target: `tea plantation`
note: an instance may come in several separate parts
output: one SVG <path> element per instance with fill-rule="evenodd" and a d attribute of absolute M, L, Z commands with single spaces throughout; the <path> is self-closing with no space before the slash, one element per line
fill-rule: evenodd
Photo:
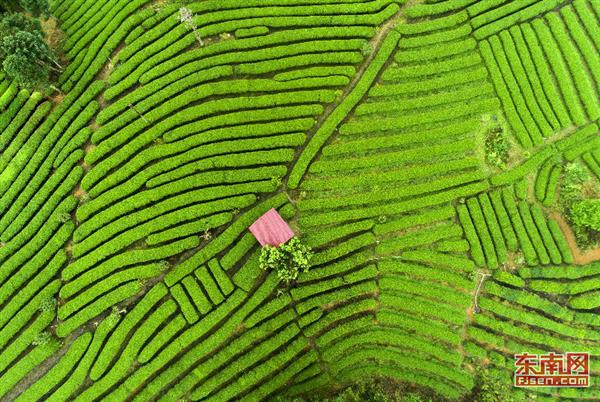
<path fill-rule="evenodd" d="M 576 224 L 570 213 L 575 202 L 600 199 L 600 0 L 51 0 L 50 9 L 64 35 L 64 65 L 53 97 L 21 88 L 6 75 L 0 77 L 0 401 L 252 401 L 315 396 L 369 378 L 383 377 L 413 386 L 437 400 L 474 400 L 483 370 L 508 387 L 515 401 L 600 400 L 600 254 L 598 230 Z M 281 286 L 275 273 L 259 267 L 260 245 L 247 229 L 259 216 L 274 207 L 314 252 L 311 269 L 288 287 Z M 514 353 L 590 352 L 591 383 L 588 388 L 513 388 Z"/>

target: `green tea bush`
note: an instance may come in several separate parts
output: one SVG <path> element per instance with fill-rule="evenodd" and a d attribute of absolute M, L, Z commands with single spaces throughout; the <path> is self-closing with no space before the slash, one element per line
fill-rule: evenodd
<path fill-rule="evenodd" d="M 506 29 L 519 23 L 536 17 L 552 9 L 561 5 L 561 0 L 549 0 L 542 2 L 529 0 L 510 4 L 495 9 L 489 12 L 479 16 L 473 19 L 474 25 L 477 26 L 484 25 L 477 29 L 474 33 L 475 38 L 479 40 L 485 37 Z M 525 8 L 524 5 L 530 5 Z"/>
<path fill-rule="evenodd" d="M 483 58 L 488 66 L 490 77 L 495 86 L 498 97 L 500 99 L 508 121 L 512 127 L 513 131 L 519 142 L 525 149 L 531 148 L 533 145 L 523 121 L 521 119 L 512 98 L 508 87 L 503 78 L 503 73 L 499 67 L 497 62 L 490 42 L 485 40 L 479 43 L 479 49 Z"/>
<path fill-rule="evenodd" d="M 518 59 L 518 55 L 514 55 L 515 50 L 511 40 L 508 34 L 503 36 L 505 45 L 509 45 L 508 49 L 503 48 L 502 42 L 498 36 L 494 36 L 489 39 L 492 51 L 504 80 L 508 88 L 512 100 L 523 122 L 531 140 L 534 146 L 541 144 L 542 134 L 540 129 L 536 121 L 536 117 L 529 108 L 529 104 L 538 106 L 534 99 L 530 99 L 528 103 L 518 83 L 522 80 L 527 80 L 527 77 L 513 76 L 513 69 L 509 63 L 509 54 L 512 50 L 512 59 Z M 525 95 L 529 94 L 526 91 Z"/>
<path fill-rule="evenodd" d="M 435 16 L 439 14 L 445 14 L 451 11 L 462 9 L 467 6 L 474 2 L 473 0 L 450 0 L 429 4 L 418 4 L 411 7 L 406 10 L 406 13 L 409 18 L 421 18 L 426 17 Z"/>
<path fill-rule="evenodd" d="M 47 393 L 48 389 L 61 382 L 68 377 L 73 367 L 77 367 L 80 360 L 84 354 L 92 338 L 91 332 L 85 332 L 74 340 L 65 354 L 56 365 L 51 368 L 48 372 L 33 385 L 20 394 L 16 401 L 24 402 L 43 397 Z"/>
<path fill-rule="evenodd" d="M 482 210 L 477 198 L 469 198 L 466 203 L 470 215 L 474 224 L 476 230 L 486 258 L 487 264 L 490 268 L 498 268 L 498 259 L 492 238 Z"/>
<path fill-rule="evenodd" d="M 302 272 L 308 272 L 311 264 L 311 260 L 314 254 L 311 248 L 301 243 L 297 237 L 293 237 L 288 241 L 276 247 L 265 245 L 262 250 L 259 262 L 261 270 L 275 270 L 279 279 L 287 286 L 296 281 Z"/>
<path fill-rule="evenodd" d="M 393 30 L 384 40 L 378 52 L 371 63 L 367 68 L 359 81 L 353 89 L 342 101 L 328 117 L 313 136 L 301 154 L 290 174 L 287 185 L 292 189 L 297 188 L 300 181 L 314 158 L 322 147 L 331 136 L 337 127 L 366 94 L 388 59 L 395 49 L 401 36 Z"/>
<path fill-rule="evenodd" d="M 518 241 L 512 224 L 502 200 L 502 195 L 501 191 L 492 191 L 489 195 L 495 213 L 498 218 L 499 223 L 506 242 L 507 249 L 511 251 L 516 251 L 518 248 Z"/>
<path fill-rule="evenodd" d="M 528 236 L 532 243 L 539 258 L 540 264 L 546 265 L 550 263 L 550 258 L 546 249 L 546 246 L 552 246 L 553 243 L 545 245 L 535 224 L 532 216 L 529 204 L 524 201 L 519 201 L 518 206 L 520 215 Z"/>
<path fill-rule="evenodd" d="M 481 63 L 481 56 L 477 53 L 468 52 L 468 53 L 445 59 L 431 61 L 426 64 L 404 65 L 400 67 L 389 66 L 382 75 L 381 79 L 385 82 L 397 83 L 407 78 L 420 78 L 424 76 L 434 76 L 429 79 L 436 80 L 435 75 L 439 73 L 450 73 L 457 70 L 473 68 Z"/>
<path fill-rule="evenodd" d="M 465 52 L 474 50 L 476 47 L 476 41 L 471 38 L 466 38 L 464 39 L 447 43 L 439 43 L 439 41 L 434 41 L 432 45 L 428 46 L 422 46 L 425 44 L 419 44 L 420 46 L 415 49 L 409 49 L 396 53 L 395 59 L 398 63 L 405 64 L 418 61 L 421 62 L 433 59 L 441 59 Z M 447 33 L 445 31 L 442 37 L 444 37 Z"/>
<path fill-rule="evenodd" d="M 176 301 L 181 311 L 189 324 L 192 324 L 197 321 L 199 317 L 195 309 L 186 293 L 183 288 L 181 284 L 176 284 L 169 289 L 172 296 Z"/>
<path fill-rule="evenodd" d="M 557 303 L 530 291 L 525 289 L 515 289 L 489 280 L 485 285 L 485 292 L 494 295 L 511 302 L 525 307 L 529 309 L 542 311 L 551 316 L 555 317 L 559 320 L 570 322 L 574 319 L 574 312 L 563 306 Z"/>
<path fill-rule="evenodd" d="M 77 313 L 59 324 L 57 328 L 57 336 L 64 338 L 88 321 L 99 315 L 104 311 L 122 301 L 137 294 L 142 288 L 140 282 L 134 281 L 120 286 L 110 291 L 86 306 Z"/>
<path fill-rule="evenodd" d="M 282 31 L 276 31 L 267 36 L 229 41 L 221 41 L 210 46 L 191 50 L 175 58 L 171 58 L 159 65 L 152 58 L 145 63 L 152 63 L 148 71 L 139 76 L 139 83 L 146 84 L 160 78 L 161 87 L 182 77 L 199 70 L 203 70 L 216 65 L 226 65 L 234 63 L 237 57 L 247 57 L 246 61 L 257 60 L 257 56 L 246 56 L 245 53 L 252 53 L 254 49 L 279 45 L 296 41 L 301 41 L 330 38 L 361 38 L 370 39 L 374 33 L 374 28 L 365 26 L 338 26 L 333 29 L 329 27 L 307 27 Z M 139 74 L 135 74 L 120 82 L 134 78 L 129 85 L 136 84 Z"/>
<path fill-rule="evenodd" d="M 355 271 L 347 272 L 342 276 L 328 278 L 323 280 L 318 284 L 304 284 L 301 286 L 294 287 L 290 292 L 295 300 L 310 298 L 323 292 L 324 291 L 329 291 L 341 288 L 349 284 L 358 283 L 364 281 L 374 280 L 377 275 L 377 270 L 375 265 L 368 265 Z"/>
<path fill-rule="evenodd" d="M 571 298 L 568 303 L 570 306 L 576 309 L 592 310 L 598 308 L 600 305 L 600 291 L 593 291 L 588 293 Z"/>
<path fill-rule="evenodd" d="M 570 74 L 564 59 L 562 58 L 563 53 L 557 44 L 557 42 L 552 33 L 546 24 L 542 19 L 536 19 L 530 24 L 533 28 L 532 34 L 537 34 L 541 47 L 548 58 L 548 62 L 551 66 L 557 77 L 557 82 L 561 92 L 564 97 L 566 105 L 573 120 L 578 125 L 583 125 L 587 123 L 584 111 L 582 107 Z M 577 54 L 575 57 L 579 57 Z"/>
<path fill-rule="evenodd" d="M 3 386 L 0 390 L 0 397 L 2 397 L 14 387 L 21 379 L 34 370 L 44 361 L 56 353 L 60 348 L 60 343 L 56 341 L 52 341 L 42 345 L 38 346 L 34 348 L 28 353 L 21 357 L 18 362 L 0 376 Z"/>
<path fill-rule="evenodd" d="M 341 75 L 349 77 L 353 77 L 356 73 L 356 68 L 351 65 L 342 65 L 338 66 L 322 66 L 310 67 L 279 73 L 274 76 L 274 79 L 278 81 L 283 81 L 294 80 L 309 77 L 317 77 L 336 76 Z"/>
<path fill-rule="evenodd" d="M 591 87 L 592 83 L 589 78 L 588 74 L 583 74 L 585 67 L 579 51 L 570 38 L 570 32 L 568 32 L 564 22 L 558 13 L 549 13 L 545 15 L 545 19 L 561 51 L 560 55 L 563 55 L 568 67 L 572 74 L 579 98 L 583 104 L 588 116 L 593 120 L 597 119 L 600 115 L 600 102 Z M 592 64 L 589 68 L 594 68 Z"/>
<path fill-rule="evenodd" d="M 552 261 L 552 263 L 556 264 L 560 264 L 562 261 L 561 255 L 559 249 L 556 244 L 548 227 L 546 219 L 542 209 L 538 204 L 533 204 L 530 208 L 533 219 L 537 227 Z"/>
<path fill-rule="evenodd" d="M 562 256 L 564 262 L 569 263 L 573 263 L 573 256 L 567 241 L 559 225 L 555 220 L 552 219 L 548 221 L 548 227 L 551 233 Z"/>
<path fill-rule="evenodd" d="M 462 204 L 457 206 L 457 211 L 459 219 L 464 231 L 466 239 L 467 239 L 470 245 L 470 249 L 471 255 L 475 263 L 479 266 L 485 266 L 485 258 L 481 243 L 478 235 L 468 210 L 465 205 Z"/>
<path fill-rule="evenodd" d="M 399 42 L 399 48 L 403 49 L 410 48 L 414 48 L 436 44 L 440 43 L 453 41 L 467 36 L 471 33 L 472 29 L 469 24 L 463 24 L 456 27 L 449 28 L 443 31 L 410 37 L 404 37 L 402 41 Z"/>
<path fill-rule="evenodd" d="M 549 99 L 550 91 L 547 95 L 544 86 L 543 78 L 538 74 L 537 70 L 544 67 L 539 65 L 539 60 L 533 58 L 542 49 L 529 49 L 527 43 L 520 26 L 512 26 L 509 30 L 515 45 L 517 53 L 522 55 L 526 55 L 529 57 L 521 57 L 521 61 L 533 90 L 535 97 L 541 108 L 545 117 L 554 130 L 557 130 L 568 125 L 569 118 L 560 99 Z"/>
<path fill-rule="evenodd" d="M 529 78 L 524 68 L 520 57 L 512 37 L 506 29 L 499 34 L 502 43 L 510 66 L 519 87 L 520 88 L 528 108 L 540 130 L 543 137 L 547 137 L 554 133 L 553 129 L 542 111 L 534 92 Z M 538 137 L 534 143 L 538 145 L 543 141 Z"/>
<path fill-rule="evenodd" d="M 501 227 L 496 216 L 493 206 L 487 193 L 483 193 L 478 196 L 479 203 L 481 207 L 483 214 L 493 241 L 495 250 L 498 257 L 498 262 L 503 265 L 507 260 L 507 252 L 504 238 L 502 234 Z"/>
<path fill-rule="evenodd" d="M 369 95 L 373 97 L 390 96 L 399 96 L 419 92 L 426 92 L 467 83 L 471 82 L 475 82 L 486 79 L 488 75 L 487 69 L 471 60 L 472 67 L 462 68 L 463 66 L 454 66 L 446 67 L 446 69 L 450 68 L 450 71 L 440 76 L 433 69 L 422 77 L 420 76 L 415 80 L 406 81 L 402 75 L 397 77 L 398 83 L 395 82 L 396 76 L 393 83 L 385 85 L 375 86 L 369 90 Z M 410 65 L 404 66 L 395 71 L 410 71 Z M 437 62 L 433 60 L 430 64 L 435 66 Z M 425 77 L 429 75 L 434 75 L 434 77 Z M 456 59 L 462 61 L 461 57 Z M 456 60 L 452 57 L 450 60 Z"/>
<path fill-rule="evenodd" d="M 39 92 L 35 92 L 30 96 L 25 90 L 24 95 L 27 99 L 24 105 L 21 105 L 19 111 L 15 117 L 11 120 L 4 118 L 0 126 L 2 129 L 2 137 L 0 140 L 0 149 L 4 149 L 2 156 L 3 160 L 9 161 L 16 152 L 24 143 L 29 133 L 35 128 L 32 124 L 37 124 L 48 111 L 48 103 L 46 102 L 38 106 L 42 96 Z M 22 125 L 27 123 L 29 125 L 26 130 Z M 30 120 L 34 120 L 34 122 L 30 124 Z M 34 116 L 30 116 L 33 111 Z"/>
<path fill-rule="evenodd" d="M 507 187 L 502 190 L 502 196 L 506 209 L 511 221 L 526 261 L 530 265 L 534 265 L 538 263 L 538 260 L 534 246 L 531 241 L 521 216 L 511 188 Z"/>
<path fill-rule="evenodd" d="M 162 266 L 159 262 L 158 264 L 144 265 L 126 269 L 99 281 L 76 296 L 70 299 L 58 309 L 58 315 L 59 319 L 64 320 L 68 317 L 74 314 L 86 305 L 107 292 L 123 283 L 138 280 L 150 279 L 159 275 L 162 270 Z"/>

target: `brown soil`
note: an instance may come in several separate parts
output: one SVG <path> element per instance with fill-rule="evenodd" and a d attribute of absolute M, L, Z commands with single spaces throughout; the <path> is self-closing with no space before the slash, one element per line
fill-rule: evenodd
<path fill-rule="evenodd" d="M 474 305 L 473 307 L 472 305 L 468 307 L 466 311 L 466 315 L 469 322 L 473 321 L 474 311 Z"/>
<path fill-rule="evenodd" d="M 80 186 L 78 185 L 74 191 L 73 194 L 75 197 L 80 199 L 81 198 L 86 195 L 86 191 Z"/>
<path fill-rule="evenodd" d="M 573 255 L 574 264 L 579 265 L 583 265 L 588 264 L 592 262 L 600 260 L 600 248 L 593 249 L 582 253 L 578 247 L 576 241 L 575 236 L 571 228 L 562 215 L 557 212 L 551 212 L 550 217 L 557 221 L 568 243 L 570 249 Z"/>
<path fill-rule="evenodd" d="M 55 94 L 50 97 L 51 101 L 55 104 L 53 105 L 59 105 L 57 104 L 61 103 L 65 96 L 65 94 L 61 92 L 55 92 Z"/>
<path fill-rule="evenodd" d="M 89 143 L 85 145 L 84 150 L 86 154 L 86 155 L 91 152 L 95 147 L 96 149 L 96 145 L 91 143 Z"/>
<path fill-rule="evenodd" d="M 58 22 L 56 18 L 51 17 L 46 20 L 41 20 L 42 31 L 44 32 L 44 35 L 48 44 L 52 49 L 56 50 L 60 48 L 60 46 L 64 39 L 64 33 L 60 30 Z"/>

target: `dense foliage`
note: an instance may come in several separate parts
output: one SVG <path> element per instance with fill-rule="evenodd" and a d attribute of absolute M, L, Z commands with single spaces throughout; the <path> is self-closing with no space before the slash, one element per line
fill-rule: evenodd
<path fill-rule="evenodd" d="M 576 161 L 565 166 L 564 173 L 560 187 L 560 199 L 562 208 L 572 224 L 578 242 L 582 248 L 592 247 L 600 241 L 600 237 L 598 219 L 598 197 L 600 197 L 600 186 L 598 186 L 598 179 L 592 175 L 585 165 L 580 162 Z"/>
<path fill-rule="evenodd" d="M 485 139 L 485 149 L 487 161 L 493 166 L 503 169 L 505 168 L 508 161 L 509 153 L 509 146 L 503 126 L 497 125 L 490 128 Z"/>
<path fill-rule="evenodd" d="M 511 390 L 512 386 L 499 378 L 496 373 L 491 372 L 483 369 L 479 377 L 479 382 L 476 394 L 474 396 L 474 402 L 518 402 L 518 399 L 512 395 Z"/>
<path fill-rule="evenodd" d="M 571 206 L 571 219 L 576 225 L 580 225 L 596 231 L 600 231 L 600 199 L 592 199 L 588 200 L 584 200 L 576 202 Z"/>
<path fill-rule="evenodd" d="M 600 281 L 596 250 L 579 250 L 568 229 L 593 241 L 600 177 L 600 2 L 595 0 L 185 0 L 51 0 L 46 18 L 44 1 L 0 0 L 2 29 L 0 91 L 0 399 L 14 401 L 178 401 L 325 400 L 329 402 L 600 400 L 600 384 L 593 380 L 589 388 L 512 388 L 514 355 L 523 352 L 590 351 L 593 375 L 600 351 Z M 273 208 L 303 236 L 278 247 L 262 248 L 248 227 Z M 36 89 L 54 73 L 61 93 L 48 97 L 17 85 L 24 82 Z M 42 41 L 70 62 L 61 72 Z"/>
<path fill-rule="evenodd" d="M 48 15 L 49 9 L 48 0 L 18 0 L 23 9 L 30 13 L 35 17 Z"/>
<path fill-rule="evenodd" d="M 261 251 L 259 266 L 264 270 L 274 270 L 277 274 L 277 276 L 286 286 L 298 279 L 301 272 L 308 272 L 313 254 L 311 248 L 304 244 L 296 237 L 292 237 L 290 240 L 276 247 L 268 245 L 265 245 Z"/>
<path fill-rule="evenodd" d="M 21 86 L 32 89 L 38 89 L 48 87 L 51 83 L 50 78 L 52 72 L 60 71 L 60 66 L 56 56 L 45 41 L 40 21 L 35 17 L 30 17 L 23 13 L 16 12 L 14 13 L 0 13 L 0 60 L 5 73 Z M 46 15 L 48 11 L 48 2 L 37 0 L 22 0 L 23 8 L 35 16 Z"/>

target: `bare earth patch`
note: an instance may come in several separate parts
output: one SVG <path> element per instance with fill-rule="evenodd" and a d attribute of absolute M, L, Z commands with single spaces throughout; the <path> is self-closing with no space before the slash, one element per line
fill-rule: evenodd
<path fill-rule="evenodd" d="M 600 248 L 595 249 L 582 253 L 578 247 L 576 241 L 575 236 L 570 226 L 563 217 L 562 215 L 556 212 L 552 212 L 550 216 L 557 221 L 566 239 L 570 249 L 573 255 L 574 263 L 578 265 L 583 265 L 588 264 L 592 262 L 600 260 Z"/>

